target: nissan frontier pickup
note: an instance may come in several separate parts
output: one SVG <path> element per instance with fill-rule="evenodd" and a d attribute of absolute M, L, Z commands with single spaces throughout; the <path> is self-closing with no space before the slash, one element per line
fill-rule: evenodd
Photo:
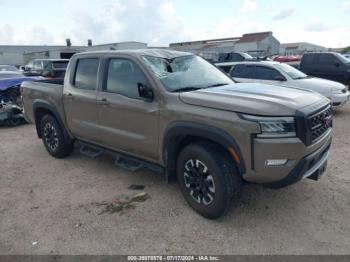
<path fill-rule="evenodd" d="M 228 76 L 203 59 L 193 54 L 168 50 L 146 50 L 87 52 L 74 55 L 70 60 L 64 80 L 27 82 L 23 83 L 21 89 L 26 119 L 35 124 L 36 130 L 49 154 L 59 159 L 71 155 L 75 141 L 80 145 L 80 151 L 94 157 L 102 153 L 112 153 L 115 157 L 115 162 L 118 166 L 134 171 L 144 167 L 163 172 L 168 182 L 177 181 L 188 204 L 197 212 L 207 218 L 213 219 L 223 216 L 238 203 L 243 183 L 257 183 L 276 188 L 287 186 L 305 178 L 318 180 L 326 168 L 332 136 L 332 114 L 330 100 L 312 91 L 254 83 L 235 84 Z"/>

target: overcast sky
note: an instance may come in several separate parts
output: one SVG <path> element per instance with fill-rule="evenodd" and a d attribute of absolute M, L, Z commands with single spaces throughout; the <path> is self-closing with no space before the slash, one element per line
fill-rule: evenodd
<path fill-rule="evenodd" d="M 350 0 L 335 0 L 331 1 L 311 0 L 307 1 L 297 0 L 193 0 L 52 0 L 32 0 L 28 1 L 10 0 L 0 0 L 0 44 L 65 44 L 65 39 L 70 38 L 73 45 L 86 45 L 88 39 L 92 39 L 94 44 L 108 43 L 123 41 L 136 41 L 145 42 L 152 46 L 166 46 L 172 42 L 240 36 L 244 33 L 264 31 L 273 31 L 275 37 L 283 43 L 304 41 L 322 45 L 328 47 L 342 47 L 350 45 Z"/>

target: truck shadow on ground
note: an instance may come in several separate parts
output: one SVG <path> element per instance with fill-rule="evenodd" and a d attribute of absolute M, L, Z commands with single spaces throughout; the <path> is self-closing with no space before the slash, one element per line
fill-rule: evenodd
<path fill-rule="evenodd" d="M 308 192 L 311 185 L 310 182 L 302 181 L 298 183 L 282 189 L 272 189 L 264 187 L 260 185 L 250 184 L 245 184 L 243 187 L 241 200 L 235 209 L 228 213 L 228 215 L 215 221 L 222 223 L 230 223 L 238 218 L 244 220 L 251 216 L 262 217 L 270 217 L 274 214 L 279 216 L 283 216 L 287 209 L 295 210 L 296 214 L 304 211 L 302 205 L 312 197 L 312 193 Z M 185 209 L 180 212 L 175 212 L 177 217 L 185 216 L 190 212 L 201 220 L 201 216 L 195 213 L 186 202 L 182 196 L 177 182 L 167 183 L 163 174 L 145 169 L 138 172 L 131 172 L 113 165 L 113 157 L 106 155 L 101 156 L 95 159 L 91 159 L 85 156 L 80 155 L 78 147 L 76 148 L 71 158 L 85 158 L 91 161 L 98 161 L 101 168 L 107 168 L 110 172 L 102 172 L 98 175 L 107 176 L 112 176 L 112 184 L 114 180 L 117 186 L 122 179 L 123 184 L 127 185 L 138 184 L 146 185 L 145 192 L 150 194 L 151 198 L 164 199 L 165 203 L 161 203 L 164 214 L 172 214 L 174 217 L 173 210 Z M 171 199 L 172 206 L 166 204 L 167 200 Z M 116 173 L 110 171 L 112 167 Z M 135 212 L 132 209 L 127 212 Z"/>
<path fill-rule="evenodd" d="M 6 122 L 1 122 L 0 125 L 0 129 L 13 129 L 17 127 L 23 126 L 28 124 L 27 122 L 23 121 L 20 122 L 15 124 L 16 125 L 13 125 L 5 121 Z"/>

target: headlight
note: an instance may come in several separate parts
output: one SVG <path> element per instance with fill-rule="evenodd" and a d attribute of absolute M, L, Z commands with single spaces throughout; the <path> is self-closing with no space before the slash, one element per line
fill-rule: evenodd
<path fill-rule="evenodd" d="M 256 135 L 259 137 L 262 138 L 287 137 L 296 137 L 295 122 L 294 118 L 292 117 L 265 117 L 242 114 L 241 113 L 241 117 L 246 120 L 255 122 L 259 123 L 261 131 L 261 133 Z"/>
<path fill-rule="evenodd" d="M 341 94 L 346 93 L 346 92 L 346 88 L 344 86 L 344 89 L 340 89 L 336 88 L 338 89 L 332 89 L 332 93 L 335 94 Z M 345 90 L 345 92 L 343 91 L 344 90 Z"/>

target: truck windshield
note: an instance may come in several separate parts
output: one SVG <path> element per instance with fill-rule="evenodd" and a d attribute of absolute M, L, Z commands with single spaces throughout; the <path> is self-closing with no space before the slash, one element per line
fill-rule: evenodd
<path fill-rule="evenodd" d="M 254 59 L 250 54 L 246 53 L 241 53 L 242 56 L 247 60 L 253 60 Z"/>
<path fill-rule="evenodd" d="M 344 56 L 338 53 L 335 53 L 335 55 L 341 62 L 345 64 L 349 64 L 350 62 L 350 60 L 348 59 Z"/>
<path fill-rule="evenodd" d="M 277 69 L 278 69 L 286 74 L 290 77 L 295 80 L 298 79 L 303 79 L 308 77 L 308 76 L 295 68 L 287 64 L 280 63 L 282 64 L 277 64 L 275 65 Z"/>
<path fill-rule="evenodd" d="M 168 91 L 173 92 L 188 91 L 205 88 L 223 85 L 231 84 L 235 83 L 231 79 L 214 66 L 198 56 L 192 55 L 187 56 L 177 57 L 173 59 L 168 59 L 149 56 L 144 56 L 143 58 L 146 63 Z"/>

